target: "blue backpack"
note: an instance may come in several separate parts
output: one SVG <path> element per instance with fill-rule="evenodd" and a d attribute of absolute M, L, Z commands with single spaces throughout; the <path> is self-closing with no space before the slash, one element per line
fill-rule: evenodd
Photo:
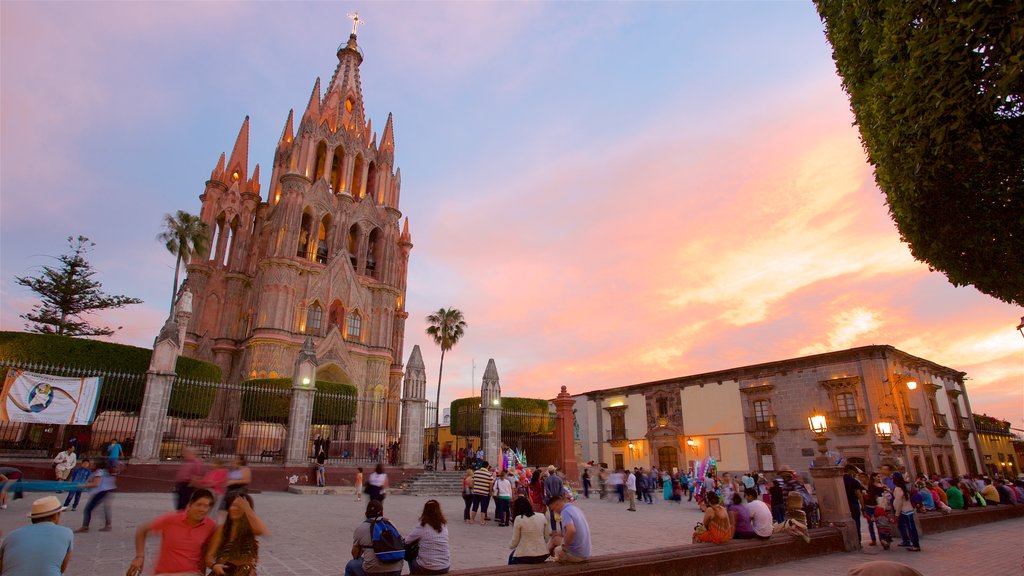
<path fill-rule="evenodd" d="M 381 517 L 373 520 L 371 526 L 371 533 L 374 552 L 378 561 L 382 563 L 389 563 L 404 560 L 405 556 L 405 545 L 404 540 L 398 531 L 387 519 Z"/>

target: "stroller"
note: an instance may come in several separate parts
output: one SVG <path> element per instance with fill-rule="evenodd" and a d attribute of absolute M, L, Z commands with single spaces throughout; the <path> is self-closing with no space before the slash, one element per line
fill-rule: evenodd
<path fill-rule="evenodd" d="M 895 523 L 894 518 L 887 513 L 886 509 L 882 506 L 876 506 L 874 509 L 874 516 L 875 526 L 880 543 L 884 550 L 888 550 L 891 546 L 893 530 Z"/>

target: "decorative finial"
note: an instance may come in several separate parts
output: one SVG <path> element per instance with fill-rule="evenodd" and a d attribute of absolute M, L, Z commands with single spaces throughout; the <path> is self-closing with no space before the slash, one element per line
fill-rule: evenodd
<path fill-rule="evenodd" d="M 367 23 L 359 17 L 358 11 L 355 12 L 347 14 L 348 18 L 352 19 L 353 22 L 351 34 L 356 36 L 357 32 L 358 26 Z"/>

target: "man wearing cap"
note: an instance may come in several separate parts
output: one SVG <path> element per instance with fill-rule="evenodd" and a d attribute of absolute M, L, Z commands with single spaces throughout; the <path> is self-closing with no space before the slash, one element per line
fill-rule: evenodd
<path fill-rule="evenodd" d="M 30 515 L 31 525 L 20 528 L 10 533 L 0 546 L 0 576 L 60 576 L 67 568 L 73 546 L 73 534 L 70 529 L 59 525 L 61 513 L 65 509 L 54 495 L 34 500 Z"/>

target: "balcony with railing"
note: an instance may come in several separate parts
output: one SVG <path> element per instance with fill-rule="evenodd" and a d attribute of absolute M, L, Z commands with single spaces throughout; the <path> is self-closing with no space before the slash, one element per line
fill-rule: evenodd
<path fill-rule="evenodd" d="M 771 414 L 764 416 L 745 417 L 745 432 L 755 434 L 759 436 L 775 434 L 778 430 L 777 421 L 775 414 Z"/>
<path fill-rule="evenodd" d="M 964 441 L 968 440 L 970 435 L 972 431 L 971 425 L 971 421 L 968 417 L 956 417 L 957 425 L 957 432 L 961 440 Z"/>
<path fill-rule="evenodd" d="M 933 413 L 932 416 L 932 420 L 933 428 L 939 437 L 944 437 L 950 428 L 945 414 Z"/>
<path fill-rule="evenodd" d="M 623 445 L 628 442 L 628 438 L 624 428 L 613 428 L 611 429 L 606 429 L 605 436 L 605 440 L 613 445 Z"/>
<path fill-rule="evenodd" d="M 862 434 L 867 431 L 868 425 L 864 409 L 857 409 L 851 410 L 831 411 L 827 413 L 828 423 L 829 430 L 841 435 L 857 435 Z"/>
<path fill-rule="evenodd" d="M 916 434 L 919 428 L 922 424 L 922 421 L 919 409 L 915 408 L 904 407 L 902 411 L 904 423 L 910 434 Z"/>

